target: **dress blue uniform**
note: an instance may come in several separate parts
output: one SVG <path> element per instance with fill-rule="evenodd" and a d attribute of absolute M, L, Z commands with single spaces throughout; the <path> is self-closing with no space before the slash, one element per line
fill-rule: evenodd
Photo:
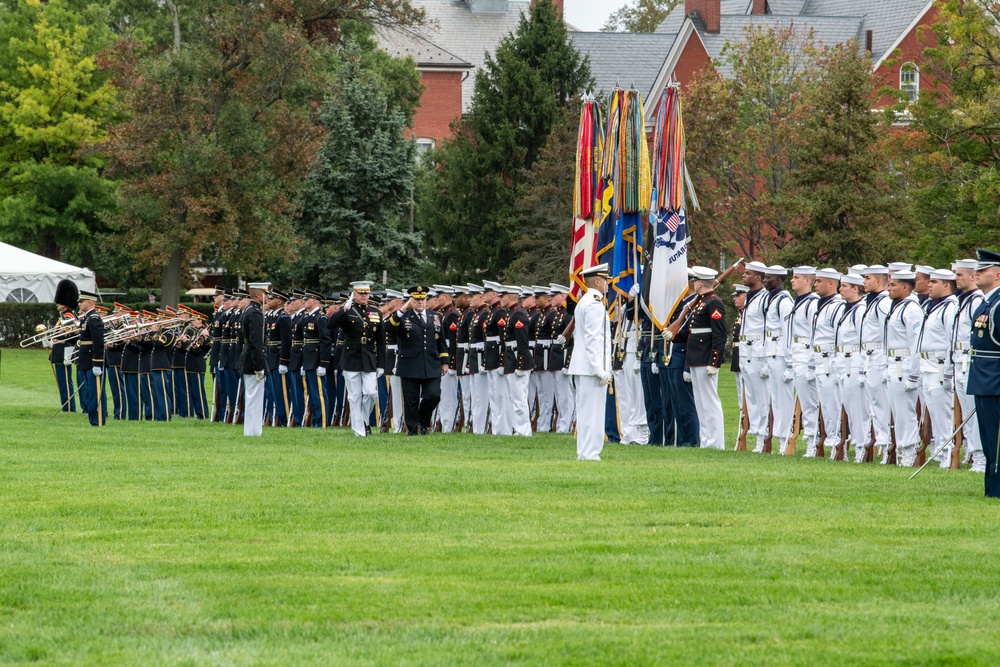
<path fill-rule="evenodd" d="M 996 287 L 987 294 L 985 300 L 974 313 L 971 335 L 971 362 L 967 384 L 967 393 L 975 396 L 976 409 L 983 451 L 986 458 L 985 493 L 987 497 L 1000 498 L 1000 475 L 998 471 L 998 451 L 1000 447 L 1000 287 Z M 978 250 L 979 268 L 1000 267 L 1000 254 L 983 250 Z"/>
<path fill-rule="evenodd" d="M 104 327 L 102 318 L 93 307 L 80 317 L 81 332 L 78 343 L 77 376 L 81 409 L 88 414 L 90 425 L 95 426 L 104 426 L 106 411 L 106 398 L 103 390 L 104 346 Z M 96 301 L 97 295 L 81 292 L 80 299 Z"/>
<path fill-rule="evenodd" d="M 681 446 L 698 446 L 700 427 L 696 410 L 692 384 L 684 380 L 683 376 L 687 367 L 687 343 L 690 330 L 690 321 L 683 324 L 673 341 L 665 346 L 663 340 L 654 341 L 661 388 L 661 393 L 667 396 L 664 418 L 664 435 L 666 443 Z M 697 297 L 693 293 L 681 301 L 667 324 L 674 322 L 682 313 L 685 307 Z M 668 439 L 671 421 L 673 425 L 674 439 Z"/>

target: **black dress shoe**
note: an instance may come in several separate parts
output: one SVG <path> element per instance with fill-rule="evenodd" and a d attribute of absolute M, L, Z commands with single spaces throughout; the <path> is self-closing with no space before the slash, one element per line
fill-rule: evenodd
<path fill-rule="evenodd" d="M 425 435 L 429 435 L 429 431 L 430 432 L 428 427 L 421 427 L 420 431 L 420 435 L 425 436 Z"/>
<path fill-rule="evenodd" d="M 365 431 L 366 437 L 371 435 L 371 429 L 370 425 L 366 424 L 365 427 Z"/>

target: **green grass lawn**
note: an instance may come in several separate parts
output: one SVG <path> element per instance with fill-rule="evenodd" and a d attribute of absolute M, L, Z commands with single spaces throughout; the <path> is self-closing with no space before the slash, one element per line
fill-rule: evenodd
<path fill-rule="evenodd" d="M 997 665 L 1000 660 L 1000 504 L 983 499 L 981 475 L 929 469 L 909 483 L 910 470 L 741 453 L 608 445 L 600 463 L 578 463 L 572 437 L 553 435 L 525 439 L 440 435 L 416 439 L 390 435 L 357 440 L 346 430 L 265 430 L 264 438 L 244 439 L 241 428 L 180 420 L 169 424 L 116 422 L 95 430 L 78 414 L 60 414 L 46 423 L 59 404 L 50 369 L 41 353 L 3 350 L 0 368 L 0 662 L 72 665 L 593 664 Z M 725 374 L 728 416 L 735 423 L 730 376 Z"/>

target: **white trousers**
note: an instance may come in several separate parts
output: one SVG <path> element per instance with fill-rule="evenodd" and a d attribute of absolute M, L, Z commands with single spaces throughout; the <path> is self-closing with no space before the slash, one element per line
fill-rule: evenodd
<path fill-rule="evenodd" d="M 461 394 L 460 398 L 464 417 L 464 423 L 466 427 L 471 423 L 472 387 L 472 376 L 468 375 L 462 375 L 458 377 Z"/>
<path fill-rule="evenodd" d="M 792 367 L 795 377 L 792 383 L 795 397 L 797 396 L 801 411 L 801 426 L 807 447 L 807 454 L 814 454 L 816 449 L 818 435 L 819 401 L 817 393 L 816 379 L 809 380 L 808 360 L 793 359 Z M 793 420 L 794 418 L 794 401 L 793 403 Z"/>
<path fill-rule="evenodd" d="M 718 374 L 708 375 L 708 367 L 690 367 L 694 400 L 700 428 L 700 448 L 725 450 L 725 429 L 723 409 L 718 393 Z"/>
<path fill-rule="evenodd" d="M 471 410 L 473 429 L 473 433 L 482 435 L 486 433 L 489 414 L 490 400 L 490 379 L 488 373 L 477 373 L 470 376 L 471 392 Z"/>
<path fill-rule="evenodd" d="M 975 463 L 978 459 L 985 465 L 983 450 L 978 428 L 978 416 L 972 413 L 975 409 L 974 396 L 966 394 L 968 375 L 967 368 L 964 373 L 961 364 L 957 363 L 955 377 L 956 394 L 959 400 L 963 420 L 973 414 L 963 428 L 962 434 L 967 454 L 972 454 Z"/>
<path fill-rule="evenodd" d="M 847 420 L 849 432 L 848 447 L 853 444 L 855 448 L 855 462 L 859 463 L 863 461 L 866 449 L 871 437 L 871 425 L 868 400 L 862 374 L 864 360 L 854 352 L 851 357 L 838 356 L 837 363 L 840 370 L 840 393 L 843 406 L 847 414 Z"/>
<path fill-rule="evenodd" d="M 600 460 L 600 454 L 603 448 L 605 433 L 605 422 L 607 387 L 600 379 L 594 376 L 581 376 L 574 376 L 576 384 L 576 412 L 578 416 L 577 423 L 577 448 L 578 460 Z"/>
<path fill-rule="evenodd" d="M 905 386 L 906 375 L 901 381 L 894 373 L 889 373 L 888 384 L 888 393 L 896 444 L 897 464 L 901 466 L 912 466 L 916 458 L 916 453 L 920 440 L 918 421 L 916 409 L 918 394 L 917 390 L 907 390 Z"/>
<path fill-rule="evenodd" d="M 441 395 L 438 410 L 442 427 L 442 433 L 453 433 L 457 418 L 459 401 L 458 390 L 459 383 L 457 374 L 450 371 L 442 377 L 440 389 Z"/>
<path fill-rule="evenodd" d="M 794 413 L 794 382 L 784 380 L 784 374 L 788 367 L 785 358 L 781 356 L 773 356 L 768 359 L 770 374 L 769 388 L 771 403 L 771 410 L 773 414 L 772 429 L 773 436 L 779 440 L 780 452 L 785 455 L 787 449 L 793 423 Z"/>
<path fill-rule="evenodd" d="M 389 380 L 393 431 L 396 433 L 401 433 L 404 425 L 403 410 L 403 397 L 401 385 L 401 379 L 395 375 L 390 375 Z"/>
<path fill-rule="evenodd" d="M 511 430 L 514 435 L 530 437 L 532 435 L 528 397 L 532 372 L 528 371 L 521 376 L 514 372 L 503 375 L 506 385 L 506 389 L 510 404 L 509 410 Z"/>
<path fill-rule="evenodd" d="M 510 419 L 510 403 L 507 395 L 506 384 L 500 370 L 488 370 L 489 384 L 489 395 L 490 419 L 493 435 L 512 435 L 512 430 Z"/>
<path fill-rule="evenodd" d="M 538 432 L 547 432 L 551 431 L 551 424 L 555 402 L 556 373 L 551 371 L 532 371 L 532 381 L 537 382 L 538 388 L 537 398 L 538 402 L 537 429 Z"/>
<path fill-rule="evenodd" d="M 649 437 L 644 398 L 642 387 L 639 361 L 634 353 L 635 341 L 630 336 L 626 349 L 622 370 L 614 372 L 617 403 L 619 412 L 620 432 L 620 442 L 624 444 L 647 444 Z"/>
<path fill-rule="evenodd" d="M 255 375 L 243 375 L 244 399 L 244 410 L 243 415 L 245 436 L 261 436 L 264 416 L 263 412 L 265 380 L 258 381 Z"/>
<path fill-rule="evenodd" d="M 931 360 L 921 360 L 921 378 L 923 391 L 922 395 L 923 399 L 922 405 L 926 410 L 930 418 L 932 437 L 927 454 L 929 456 L 947 441 L 954 430 L 954 396 L 951 391 L 942 384 L 941 373 L 938 368 L 933 368 L 937 363 L 930 364 Z M 939 453 L 936 459 L 942 468 L 950 467 L 952 453 L 954 449 L 954 439 Z"/>
<path fill-rule="evenodd" d="M 558 371 L 553 373 L 555 381 L 555 401 L 558 412 L 556 426 L 556 433 L 571 433 L 575 420 L 576 398 L 576 388 L 572 377 L 563 371 Z"/>
<path fill-rule="evenodd" d="M 365 437 L 371 413 L 377 399 L 377 374 L 373 372 L 344 371 L 343 376 L 346 383 L 346 391 L 351 413 L 351 426 L 354 433 L 358 436 Z M 402 420 L 402 408 L 397 418 Z M 402 393 L 400 389 L 400 397 Z"/>
<path fill-rule="evenodd" d="M 744 362 L 741 357 L 741 373 L 744 385 L 749 423 L 749 432 L 756 437 L 758 450 L 762 448 L 768 433 L 768 427 L 770 407 L 770 393 L 769 384 L 772 379 L 761 379 L 760 374 L 761 369 L 767 365 L 765 357 L 750 357 Z"/>
<path fill-rule="evenodd" d="M 875 351 L 866 362 L 865 392 L 869 407 L 869 412 L 875 436 L 875 446 L 881 448 L 888 448 L 891 442 L 890 427 L 890 421 L 891 413 L 889 397 L 886 383 L 887 379 L 887 367 L 884 357 L 881 352 Z"/>
<path fill-rule="evenodd" d="M 841 417 L 842 407 L 840 385 L 837 369 L 831 368 L 829 373 L 825 373 L 827 365 L 816 366 L 816 378 L 813 384 L 818 401 L 819 409 L 818 417 L 821 417 L 825 433 L 823 444 L 828 455 L 832 458 L 836 456 L 836 449 L 840 442 L 841 434 Z M 855 392 L 859 394 L 863 393 L 860 387 L 856 387 Z M 845 459 L 847 453 L 845 444 Z M 818 439 L 818 425 L 817 427 L 817 441 Z"/>

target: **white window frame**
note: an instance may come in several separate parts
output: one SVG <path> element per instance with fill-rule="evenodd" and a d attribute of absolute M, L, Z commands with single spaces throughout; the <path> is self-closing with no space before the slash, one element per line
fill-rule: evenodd
<path fill-rule="evenodd" d="M 906 62 L 901 67 L 899 77 L 899 86 L 901 91 L 906 92 L 909 96 L 909 103 L 915 102 L 919 99 L 920 85 L 920 71 L 916 63 L 910 62 Z M 904 82 L 904 75 L 912 72 L 913 78 L 912 82 Z"/>

